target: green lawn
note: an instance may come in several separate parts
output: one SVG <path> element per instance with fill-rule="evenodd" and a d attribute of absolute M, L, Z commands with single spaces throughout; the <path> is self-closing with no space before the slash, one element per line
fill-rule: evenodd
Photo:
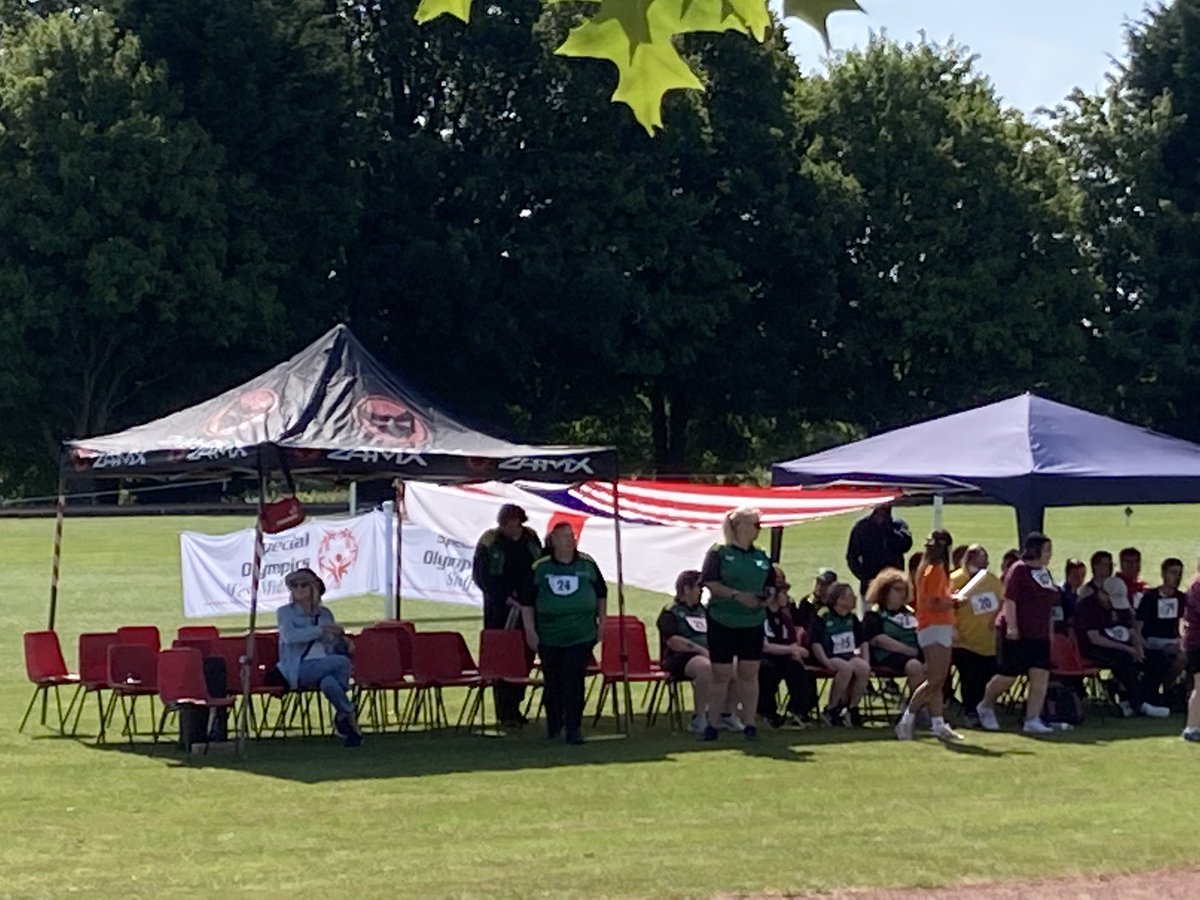
<path fill-rule="evenodd" d="M 753 748 L 726 734 L 715 747 L 639 725 L 631 738 L 618 737 L 606 720 L 582 749 L 542 743 L 534 730 L 515 738 L 410 734 L 373 737 L 358 751 L 346 751 L 331 739 L 255 742 L 247 760 L 194 758 L 15 733 L 27 695 L 19 635 L 45 625 L 52 522 L 0 520 L 0 551 L 8 596 L 0 611 L 9 650 L 0 672 L 0 834 L 0 895 L 60 897 L 74 891 L 103 896 L 291 895 L 355 891 L 361 896 L 705 896 L 725 891 L 792 891 L 878 885 L 928 885 L 1029 876 L 1137 870 L 1194 863 L 1195 850 L 1183 836 L 1200 828 L 1200 789 L 1187 766 L 1197 764 L 1196 750 L 1179 740 L 1180 720 L 1093 723 L 1046 741 L 977 733 L 957 752 L 926 739 L 902 746 L 884 729 L 768 732 Z M 182 622 L 178 580 L 178 531 L 229 530 L 245 523 L 224 519 L 145 518 L 67 521 L 59 627 L 70 665 L 78 632 L 152 621 L 169 633 Z M 1120 509 L 1052 511 L 1047 524 L 1059 559 L 1136 543 L 1150 562 L 1169 554 L 1194 559 L 1192 507 L 1140 507 L 1128 525 Z M 784 563 L 797 586 L 820 564 L 841 570 L 848 518 L 791 529 L 785 542 Z M 997 556 L 1013 542 L 1015 523 L 1008 509 L 948 507 L 946 522 L 959 541 L 982 540 Z M 478 632 L 471 609 L 405 601 L 405 616 Z M 378 616 L 380 601 L 352 600 L 332 605 L 341 620 L 360 624 Z M 630 608 L 649 620 L 665 598 L 629 591 Z M 905 511 L 916 532 L 929 529 L 929 509 Z"/>

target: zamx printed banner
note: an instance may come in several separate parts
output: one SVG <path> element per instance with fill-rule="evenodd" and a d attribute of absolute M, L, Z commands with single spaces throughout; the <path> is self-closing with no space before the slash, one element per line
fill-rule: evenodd
<path fill-rule="evenodd" d="M 259 609 L 270 612 L 289 601 L 284 579 L 289 572 L 306 566 L 319 574 L 326 584 L 325 601 L 369 594 L 390 596 L 394 579 L 394 519 L 380 510 L 351 519 L 312 519 L 295 528 L 266 537 L 259 593 Z M 253 528 L 218 536 L 187 532 L 181 534 L 181 560 L 184 612 L 189 618 L 248 613 L 250 602 L 254 541 Z M 403 595 L 444 602 L 481 604 L 481 598 L 471 579 L 472 548 L 419 527 L 405 524 L 403 538 Z"/>

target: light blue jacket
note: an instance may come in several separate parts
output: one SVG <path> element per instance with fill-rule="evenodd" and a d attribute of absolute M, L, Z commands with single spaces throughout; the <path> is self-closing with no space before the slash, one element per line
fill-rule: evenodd
<path fill-rule="evenodd" d="M 279 656 L 278 669 L 293 689 L 297 689 L 301 660 L 310 643 L 321 641 L 323 636 L 322 626 L 335 624 L 334 616 L 326 606 L 318 607 L 315 625 L 313 616 L 306 613 L 294 603 L 290 603 L 278 609 L 276 614 L 279 636 Z"/>

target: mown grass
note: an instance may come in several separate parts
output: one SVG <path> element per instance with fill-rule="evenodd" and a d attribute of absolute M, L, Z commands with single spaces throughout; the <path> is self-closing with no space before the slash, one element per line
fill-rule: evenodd
<path fill-rule="evenodd" d="M 519 736 L 412 734 L 371 737 L 361 750 L 345 751 L 332 739 L 262 741 L 251 746 L 248 758 L 184 758 L 168 748 L 156 753 L 15 732 L 27 697 L 20 633 L 45 626 L 52 524 L 42 521 L 0 521 L 0 549 L 8 601 L 0 607 L 6 651 L 0 664 L 0 896 L 141 896 L 355 894 L 362 897 L 702 896 L 731 891 L 798 891 L 874 885 L 930 885 L 1031 876 L 1143 870 L 1195 862 L 1189 835 L 1200 823 L 1200 791 L 1191 775 L 1196 752 L 1178 739 L 1180 720 L 1093 723 L 1045 742 L 1009 734 L 971 735 L 969 745 L 954 751 L 924 740 L 900 746 L 885 729 L 771 732 L 753 747 L 729 736 L 702 746 L 661 726 L 621 738 L 606 719 L 581 749 L 543 743 L 534 728 Z M 78 632 L 152 621 L 169 633 L 182 621 L 178 579 L 179 530 L 230 530 L 245 523 L 227 519 L 68 520 L 58 627 L 70 662 Z M 1151 561 L 1175 554 L 1191 560 L 1193 507 L 1139 507 L 1128 523 L 1119 509 L 1053 511 L 1047 522 L 1060 558 L 1136 543 Z M 820 564 L 841 569 L 848 519 L 790 529 L 783 560 L 797 586 Z M 960 540 L 983 540 L 997 557 L 1013 541 L 1013 515 L 994 507 L 950 507 L 946 522 Z M 462 629 L 473 641 L 479 625 L 471 608 L 405 601 L 405 616 Z M 360 624 L 379 616 L 380 601 L 358 598 L 333 605 L 340 619 Z M 630 589 L 629 607 L 649 621 L 665 599 Z M 917 532 L 929 528 L 929 510 L 907 513 Z"/>

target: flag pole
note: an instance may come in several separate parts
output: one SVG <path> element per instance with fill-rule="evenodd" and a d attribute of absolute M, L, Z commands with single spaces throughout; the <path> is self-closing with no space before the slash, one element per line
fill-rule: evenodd
<path fill-rule="evenodd" d="M 251 698 L 251 674 L 255 656 L 255 636 L 260 578 L 264 549 L 263 526 L 263 510 L 267 488 L 267 478 L 261 462 L 261 446 L 259 450 L 258 493 L 256 515 L 253 562 L 251 571 L 250 614 L 244 655 L 240 659 L 240 675 L 242 702 L 238 725 L 238 756 L 244 755 L 249 731 L 249 718 Z"/>
<path fill-rule="evenodd" d="M 65 491 L 65 477 L 60 476 L 58 494 L 56 505 L 56 514 L 53 547 L 48 630 L 53 631 L 55 627 L 60 575 L 61 546 L 66 504 Z"/>
<path fill-rule="evenodd" d="M 619 474 L 618 478 L 612 482 L 613 492 L 614 525 L 619 625 L 618 629 L 619 653 L 621 663 L 624 701 L 624 715 L 620 724 L 624 732 L 630 733 L 632 729 L 632 692 L 629 680 L 629 663 L 625 615 L 625 604 L 622 549 Z"/>

